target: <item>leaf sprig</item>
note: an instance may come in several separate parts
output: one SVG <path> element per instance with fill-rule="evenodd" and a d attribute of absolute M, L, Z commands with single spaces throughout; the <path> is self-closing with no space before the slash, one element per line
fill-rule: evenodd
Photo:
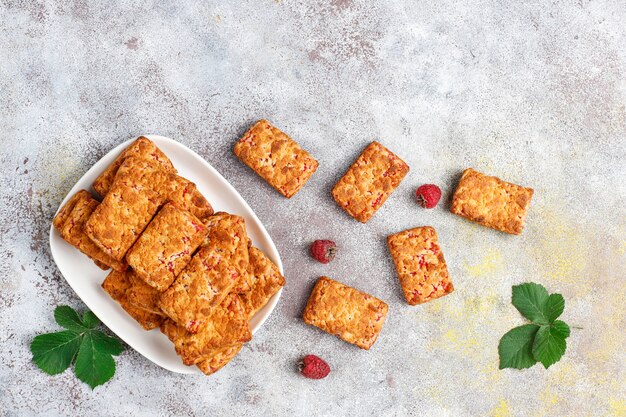
<path fill-rule="evenodd" d="M 544 286 L 534 283 L 525 283 L 512 287 L 512 303 L 523 316 L 532 322 L 512 329 L 501 338 L 498 348 L 500 359 L 499 369 L 510 368 L 521 369 L 528 368 L 539 362 L 546 368 L 559 361 L 565 352 L 566 348 L 566 339 L 570 334 L 570 328 L 565 322 L 556 319 L 563 313 L 565 302 L 562 294 L 549 294 Z"/>
<path fill-rule="evenodd" d="M 63 305 L 57 307 L 54 312 L 55 321 L 66 330 L 58 332 L 39 335 L 34 338 L 30 347 L 35 364 L 42 370 L 50 375 L 58 374 L 64 371 L 74 362 L 74 374 L 93 389 L 111 379 L 115 372 L 115 363 L 112 357 L 120 354 L 125 349 L 117 338 L 111 337 L 96 329 L 102 322 L 90 311 L 86 311 L 82 318 L 69 306 Z"/>

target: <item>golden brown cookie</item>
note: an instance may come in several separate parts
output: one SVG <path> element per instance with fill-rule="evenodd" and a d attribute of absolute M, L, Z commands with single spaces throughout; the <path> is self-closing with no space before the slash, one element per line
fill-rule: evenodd
<path fill-rule="evenodd" d="M 438 242 L 436 231 L 431 227 L 419 227 L 388 236 L 387 241 L 406 300 L 409 304 L 414 305 L 429 301 L 451 293 L 454 289 L 450 280 L 445 260 Z"/>
<path fill-rule="evenodd" d="M 133 306 L 149 312 L 163 316 L 166 316 L 158 306 L 158 300 L 160 295 L 159 291 L 144 282 L 133 270 L 130 270 L 125 273 L 130 285 L 127 291 L 126 296 L 129 304 Z"/>
<path fill-rule="evenodd" d="M 60 230 L 67 219 L 69 215 L 78 201 L 84 200 L 88 200 L 93 198 L 89 192 L 85 190 L 80 190 L 71 197 L 61 208 L 55 216 L 53 220 L 53 224 L 56 229 Z"/>
<path fill-rule="evenodd" d="M 85 233 L 84 226 L 87 220 L 99 204 L 87 191 L 78 191 L 59 212 L 52 223 L 57 227 L 62 238 L 70 244 L 75 247 L 94 261 L 100 268 L 105 270 L 111 268 L 119 271 L 123 271 L 127 269 L 127 264 L 123 261 L 117 261 L 101 250 Z"/>
<path fill-rule="evenodd" d="M 98 206 L 86 223 L 85 230 L 89 237 L 106 253 L 116 260 L 122 260 L 127 252 L 165 201 L 167 196 L 167 190 L 166 186 L 169 179 L 168 173 L 152 162 L 128 157 L 119 168 L 114 181 L 102 203 Z"/>
<path fill-rule="evenodd" d="M 382 328 L 388 309 L 387 304 L 372 296 L 348 286 L 342 284 L 327 277 L 321 277 L 316 283 L 302 317 L 306 323 L 317 327 L 363 349 L 369 349 L 375 342 Z"/>
<path fill-rule="evenodd" d="M 468 167 L 464 172 L 452 200 L 451 212 L 482 225 L 512 234 L 521 234 L 534 190 L 503 181 L 496 177 L 485 175 Z"/>
<path fill-rule="evenodd" d="M 207 376 L 216 372 L 222 368 L 239 353 L 243 346 L 243 342 L 235 345 L 217 349 L 205 359 L 197 363 L 196 366 Z"/>
<path fill-rule="evenodd" d="M 234 154 L 285 197 L 290 198 L 300 190 L 316 170 L 318 166 L 318 162 L 296 142 L 283 132 L 278 129 L 265 120 L 260 120 L 234 145 Z"/>
<path fill-rule="evenodd" d="M 337 183 L 333 189 L 332 194 L 336 202 L 349 214 L 357 220 L 363 223 L 367 222 L 383 204 L 409 171 L 409 166 L 397 156 L 378 142 L 371 142 L 365 149 L 344 175 Z"/>
<path fill-rule="evenodd" d="M 230 292 L 242 286 L 244 282 L 249 282 L 248 264 L 249 260 L 247 235 L 243 218 L 225 213 L 219 213 L 209 218 L 206 224 L 209 230 L 207 238 L 185 269 L 178 276 L 170 288 L 161 295 L 159 306 L 170 318 L 193 334 L 203 327 L 214 306 L 219 305 Z"/>
<path fill-rule="evenodd" d="M 208 232 L 207 227 L 195 216 L 172 203 L 166 203 L 160 210 L 128 252 L 126 258 L 128 263 L 142 280 L 159 291 L 164 291 L 171 285 L 175 278 L 191 260 L 193 254 L 203 241 Z"/>
<path fill-rule="evenodd" d="M 175 203 L 180 208 L 189 212 L 201 220 L 205 220 L 209 216 L 213 214 L 213 208 L 206 198 L 201 194 L 194 183 L 186 179 L 175 174 L 171 174 L 168 184 L 168 200 Z"/>
<path fill-rule="evenodd" d="M 252 336 L 244 307 L 238 295 L 231 293 L 218 305 L 211 309 L 211 314 L 207 317 L 204 327 L 194 334 L 190 333 L 184 327 L 177 325 L 173 320 L 166 320 L 161 327 L 162 332 L 174 343 L 176 351 L 181 357 L 184 365 L 193 365 L 210 358 L 217 349 L 239 345 L 250 340 Z"/>
<path fill-rule="evenodd" d="M 165 318 L 161 315 L 136 307 L 129 303 L 127 295 L 128 291 L 133 287 L 129 279 L 128 272 L 111 271 L 102 284 L 102 288 L 116 301 L 120 304 L 122 308 L 146 330 L 151 330 L 159 327 Z"/>
<path fill-rule="evenodd" d="M 104 198 L 113 182 L 119 168 L 126 158 L 133 157 L 137 159 L 141 159 L 151 161 L 159 165 L 164 170 L 170 172 L 175 173 L 176 171 L 168 157 L 151 141 L 148 138 L 141 136 L 125 149 L 105 170 L 93 183 L 93 188 Z"/>
<path fill-rule="evenodd" d="M 249 254 L 251 285 L 250 291 L 242 293 L 241 297 L 249 318 L 252 318 L 261 308 L 267 304 L 271 297 L 285 285 L 285 280 L 275 264 L 261 251 L 255 247 L 249 247 Z"/>

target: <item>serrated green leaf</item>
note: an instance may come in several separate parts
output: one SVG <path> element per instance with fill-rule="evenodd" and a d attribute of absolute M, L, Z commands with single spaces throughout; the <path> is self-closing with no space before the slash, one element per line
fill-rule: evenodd
<path fill-rule="evenodd" d="M 33 355 L 33 360 L 38 367 L 45 372 L 51 375 L 55 375 L 64 371 L 68 368 L 79 350 L 82 336 L 80 333 L 71 330 L 61 331 L 62 332 L 44 334 L 35 337 L 32 342 L 30 348 Z"/>
<path fill-rule="evenodd" d="M 552 325 L 553 329 L 551 330 L 557 335 L 558 335 L 564 339 L 566 339 L 570 334 L 570 327 L 564 322 L 560 320 L 556 320 Z"/>
<path fill-rule="evenodd" d="M 83 322 L 84 326 L 90 329 L 93 329 L 102 323 L 101 322 L 95 314 L 88 310 L 84 313 L 83 318 Z"/>
<path fill-rule="evenodd" d="M 563 312 L 565 304 L 565 300 L 561 294 L 554 293 L 549 296 L 544 307 L 544 314 L 548 321 L 550 323 L 554 322 Z"/>
<path fill-rule="evenodd" d="M 63 305 L 57 307 L 54 312 L 55 321 L 61 326 L 69 330 L 72 330 L 78 332 L 83 332 L 85 329 L 79 315 L 78 315 L 74 309 L 67 305 Z"/>
<path fill-rule="evenodd" d="M 74 367 L 75 375 L 82 381 L 86 383 L 93 389 L 97 386 L 103 384 L 112 378 L 115 372 L 115 363 L 111 355 L 100 351 L 95 348 L 95 344 L 92 332 L 88 332 L 84 336 L 79 348 Z"/>
<path fill-rule="evenodd" d="M 536 361 L 532 354 L 532 348 L 535 335 L 539 331 L 539 326 L 534 324 L 527 324 L 515 328 L 506 333 L 501 339 L 498 348 L 500 359 L 500 369 L 509 368 L 522 369 L 531 367 Z"/>
<path fill-rule="evenodd" d="M 562 335 L 564 329 L 550 325 L 541 326 L 535 337 L 532 352 L 533 356 L 537 361 L 541 362 L 546 369 L 553 364 L 560 360 L 566 349 L 566 343 L 565 339 Z"/>
<path fill-rule="evenodd" d="M 512 287 L 512 303 L 524 317 L 537 324 L 549 324 L 550 322 L 544 310 L 549 297 L 547 290 L 542 285 L 534 283 L 526 283 Z"/>
<path fill-rule="evenodd" d="M 104 332 L 94 330 L 90 332 L 93 340 L 94 348 L 103 353 L 107 353 L 116 356 L 123 352 L 124 348 L 119 339 L 111 337 L 103 333 Z"/>

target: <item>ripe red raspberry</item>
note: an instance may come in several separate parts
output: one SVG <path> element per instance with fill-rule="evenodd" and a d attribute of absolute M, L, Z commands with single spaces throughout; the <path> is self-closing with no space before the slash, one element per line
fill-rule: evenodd
<path fill-rule="evenodd" d="M 337 251 L 337 247 L 334 241 L 328 240 L 315 240 L 311 246 L 311 254 L 315 259 L 324 264 L 326 264 L 333 260 L 335 256 Z"/>
<path fill-rule="evenodd" d="M 302 375 L 307 378 L 314 379 L 321 379 L 326 377 L 330 372 L 330 367 L 325 361 L 318 357 L 314 355 L 306 355 L 303 359 L 298 365 L 299 370 Z"/>
<path fill-rule="evenodd" d="M 442 194 L 441 189 L 437 185 L 431 184 L 426 184 L 417 188 L 416 193 L 417 200 L 420 205 L 425 208 L 434 208 L 437 204 L 440 199 Z"/>

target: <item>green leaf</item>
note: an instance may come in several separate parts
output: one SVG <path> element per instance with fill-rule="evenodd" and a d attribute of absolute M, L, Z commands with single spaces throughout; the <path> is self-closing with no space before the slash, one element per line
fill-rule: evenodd
<path fill-rule="evenodd" d="M 99 351 L 95 346 L 96 342 L 94 340 L 92 332 L 88 332 L 84 336 L 77 355 L 74 368 L 75 375 L 82 381 L 86 383 L 93 389 L 97 386 L 103 384 L 112 378 L 115 372 L 115 363 L 112 357 L 109 353 Z"/>
<path fill-rule="evenodd" d="M 564 339 L 566 339 L 570 334 L 570 327 L 565 322 L 558 320 L 556 320 L 552 325 L 553 329 L 552 330 L 555 334 L 560 336 Z"/>
<path fill-rule="evenodd" d="M 499 369 L 509 368 L 522 369 L 531 367 L 537 362 L 532 354 L 532 348 L 535 335 L 539 331 L 539 326 L 535 324 L 527 324 L 515 328 L 506 333 L 501 339 L 498 348 L 500 359 Z"/>
<path fill-rule="evenodd" d="M 97 317 L 95 314 L 90 311 L 86 311 L 83 316 L 83 320 L 84 326 L 90 329 L 96 328 L 99 324 L 100 326 L 101 322 Z"/>
<path fill-rule="evenodd" d="M 90 333 L 93 340 L 94 348 L 99 351 L 103 353 L 107 353 L 116 356 L 123 352 L 124 348 L 119 339 L 111 337 L 107 335 L 100 331 L 91 331 Z"/>
<path fill-rule="evenodd" d="M 550 323 L 554 322 L 563 312 L 565 304 L 563 296 L 555 293 L 549 296 L 544 307 L 544 314 Z"/>
<path fill-rule="evenodd" d="M 63 305 L 57 307 L 54 312 L 54 316 L 57 323 L 64 328 L 78 332 L 82 332 L 87 329 L 85 329 L 79 316 L 74 309 L 67 305 Z"/>
<path fill-rule="evenodd" d="M 557 326 L 547 325 L 541 327 L 537 333 L 532 348 L 532 352 L 533 356 L 537 361 L 541 362 L 546 369 L 553 364 L 560 360 L 566 349 L 566 342 L 563 336 L 564 328 L 560 325 Z M 569 332 L 569 327 L 567 327 L 567 332 Z"/>
<path fill-rule="evenodd" d="M 33 355 L 33 360 L 37 366 L 45 372 L 51 375 L 59 374 L 64 371 L 69 367 L 78 351 L 82 337 L 80 333 L 71 330 L 61 331 L 61 332 L 45 334 L 37 336 L 33 339 L 30 348 Z"/>
<path fill-rule="evenodd" d="M 537 324 L 549 324 L 550 322 L 545 313 L 544 309 L 549 297 L 547 290 L 542 285 L 534 283 L 526 283 L 512 287 L 512 303 L 524 317 Z"/>

